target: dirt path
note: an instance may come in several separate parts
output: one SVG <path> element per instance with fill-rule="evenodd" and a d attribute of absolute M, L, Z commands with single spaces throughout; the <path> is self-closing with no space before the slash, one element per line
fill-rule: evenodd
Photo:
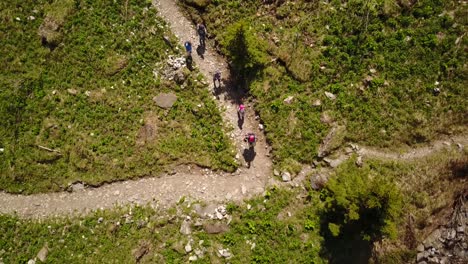
<path fill-rule="evenodd" d="M 223 110 L 223 119 L 232 129 L 230 137 L 237 147 L 237 158 L 244 165 L 239 170 L 232 174 L 185 166 L 176 168 L 177 173 L 173 175 L 162 175 L 156 178 L 146 178 L 133 181 L 126 181 L 109 184 L 96 188 L 92 188 L 74 192 L 51 193 L 30 195 L 17 195 L 0 192 L 0 213 L 16 213 L 21 217 L 33 218 L 78 213 L 86 213 L 93 210 L 110 208 L 116 205 L 122 205 L 131 203 L 159 205 L 163 207 L 169 206 L 177 202 L 183 197 L 188 197 L 209 202 L 221 202 L 225 200 L 231 200 L 238 201 L 264 191 L 265 186 L 271 178 L 272 163 L 268 155 L 269 149 L 264 136 L 258 129 L 259 125 L 255 118 L 254 111 L 250 105 L 246 104 L 246 114 L 243 129 L 239 129 L 237 117 L 237 97 L 230 87 L 225 86 L 223 92 L 218 95 L 218 106 Z M 193 44 L 198 43 L 194 26 L 183 16 L 176 5 L 175 1 L 169 0 L 153 1 L 162 16 L 169 23 L 172 31 L 179 39 L 181 43 L 187 40 L 191 40 Z M 223 79 L 229 79 L 227 65 L 223 58 L 209 48 L 205 51 L 203 60 L 194 53 L 193 57 L 195 64 L 204 75 L 209 84 L 216 69 L 221 69 Z M 244 153 L 245 144 L 242 140 L 246 132 L 254 132 L 258 137 L 254 158 L 251 152 Z M 247 156 L 247 160 L 253 159 L 248 169 L 243 155 Z M 209 89 L 213 89 L 212 84 Z"/>
<path fill-rule="evenodd" d="M 178 167 L 175 174 L 158 177 L 112 183 L 96 188 L 85 189 L 74 192 L 51 193 L 30 195 L 17 195 L 0 192 L 0 213 L 17 213 L 19 217 L 35 218 L 88 212 L 99 209 L 111 208 L 116 205 L 135 204 L 149 204 L 156 206 L 167 207 L 177 202 L 183 197 L 192 197 L 193 199 L 216 203 L 231 200 L 238 201 L 264 191 L 264 187 L 276 181 L 272 178 L 272 164 L 268 154 L 269 148 L 262 133 L 258 129 L 259 125 L 255 118 L 255 114 L 251 105 L 247 104 L 245 123 L 242 130 L 238 127 L 236 111 L 238 100 L 237 95 L 233 93 L 231 87 L 225 87 L 224 91 L 218 95 L 218 107 L 224 109 L 223 118 L 226 123 L 233 128 L 230 136 L 237 148 L 237 158 L 245 163 L 243 156 L 245 146 L 241 139 L 246 132 L 254 132 L 259 136 L 256 148 L 256 155 L 249 169 L 244 166 L 232 174 L 212 171 L 188 166 Z M 195 49 L 198 42 L 194 27 L 181 13 L 173 0 L 160 0 L 152 2 L 160 10 L 160 15 L 168 21 L 172 30 L 182 43 L 187 40 L 191 40 Z M 455 147 L 457 143 L 465 146 L 468 142 L 464 137 L 435 142 L 432 146 L 412 150 L 406 153 L 391 153 L 375 149 L 361 147 L 358 153 L 364 156 L 378 158 L 399 160 L 403 159 L 420 158 L 440 150 L 445 147 Z M 202 59 L 194 53 L 194 62 L 210 83 L 214 70 L 221 69 L 224 80 L 229 77 L 226 63 L 223 58 L 208 48 Z M 306 178 L 306 173 L 302 173 L 290 183 L 298 185 L 300 180 Z"/>

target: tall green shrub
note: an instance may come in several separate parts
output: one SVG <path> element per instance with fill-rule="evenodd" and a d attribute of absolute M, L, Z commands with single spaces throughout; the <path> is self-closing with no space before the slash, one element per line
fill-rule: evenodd
<path fill-rule="evenodd" d="M 240 21 L 228 27 L 226 32 L 222 40 L 222 44 L 225 52 L 231 61 L 234 69 L 240 76 L 242 78 L 248 78 L 253 73 L 266 63 L 267 59 L 265 48 L 267 44 L 265 44 L 251 32 L 245 21 Z"/>

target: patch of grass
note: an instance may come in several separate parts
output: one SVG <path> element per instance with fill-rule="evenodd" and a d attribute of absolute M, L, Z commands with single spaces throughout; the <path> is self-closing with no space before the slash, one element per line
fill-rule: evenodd
<path fill-rule="evenodd" d="M 109 2 L 80 0 L 76 1 L 58 1 L 51 4 L 47 1 L 9 1 L 0 3 L 1 35 L 0 63 L 6 66 L 1 68 L 0 87 L 0 148 L 5 148 L 0 159 L 0 190 L 28 193 L 64 190 L 71 182 L 82 181 L 92 185 L 118 180 L 157 174 L 179 164 L 192 163 L 209 168 L 232 171 L 238 166 L 235 162 L 231 143 L 225 135 L 223 123 L 219 111 L 203 84 L 197 81 L 197 73 L 185 71 L 186 79 L 182 85 L 156 77 L 154 72 L 171 54 L 183 56 L 170 48 L 161 36 L 170 34 L 148 1 L 138 0 Z M 57 32 L 63 35 L 53 48 L 41 41 L 38 30 L 50 16 L 59 21 L 60 26 Z M 178 98 L 173 107 L 167 111 L 160 108 L 151 100 L 161 92 L 174 92 Z"/>
<path fill-rule="evenodd" d="M 467 58 L 465 33 L 467 24 L 464 8 L 454 2 L 429 0 L 419 1 L 413 5 L 405 2 L 379 1 L 328 2 L 312 1 L 227 1 L 219 0 L 202 10 L 187 9 L 192 17 L 202 17 L 217 43 L 225 45 L 225 28 L 240 20 L 248 22 L 250 31 L 265 42 L 265 55 L 271 63 L 266 64 L 264 69 L 251 77 L 249 89 L 256 102 L 256 107 L 264 123 L 268 138 L 273 146 L 274 158 L 278 162 L 291 158 L 303 163 L 309 163 L 316 157 L 318 146 L 332 125 L 320 121 L 321 113 L 326 112 L 335 117 L 336 123 L 346 127 L 345 140 L 381 147 L 394 147 L 424 143 L 433 140 L 440 135 L 466 131 L 467 87 L 467 72 L 464 62 Z M 294 96 L 295 100 L 290 105 L 282 102 L 288 96 Z M 325 96 L 325 92 L 333 93 L 337 99 L 331 100 Z M 434 88 L 440 88 L 440 94 L 434 95 Z M 320 99 L 321 105 L 313 104 Z"/>
<path fill-rule="evenodd" d="M 85 217 L 67 218 L 56 218 L 41 220 L 21 220 L 13 216 L 0 215 L 0 246 L 4 251 L 0 251 L 0 260 L 6 263 L 21 263 L 33 258 L 46 243 L 49 249 L 47 262 L 109 262 L 109 256 L 116 261 L 130 263 L 135 261 L 134 252 L 143 245 L 148 245 L 148 252 L 141 257 L 141 263 L 185 263 L 193 252 L 187 255 L 184 248 L 190 238 L 179 233 L 180 226 L 185 217 L 179 213 L 185 210 L 190 202 L 187 198 L 169 211 L 156 211 L 147 207 L 120 208 L 97 212 Z M 199 227 L 192 227 L 193 250 L 204 250 L 204 257 L 198 260 L 198 263 L 210 263 L 223 261 L 223 258 L 217 256 L 217 250 L 228 247 L 233 256 L 229 261 L 233 263 L 259 262 L 264 263 L 277 263 L 283 261 L 325 263 L 318 255 L 321 241 L 314 223 L 319 220 L 309 217 L 314 210 L 312 205 L 305 205 L 291 216 L 281 220 L 276 216 L 284 210 L 291 210 L 293 198 L 297 193 L 285 190 L 272 189 L 270 198 L 266 199 L 261 196 L 247 202 L 253 206 L 249 211 L 243 206 L 231 206 L 230 214 L 233 218 L 228 232 L 221 234 L 207 234 Z M 304 219 L 308 219 L 308 225 L 304 226 Z M 192 213 L 192 220 L 196 220 L 197 216 Z"/>

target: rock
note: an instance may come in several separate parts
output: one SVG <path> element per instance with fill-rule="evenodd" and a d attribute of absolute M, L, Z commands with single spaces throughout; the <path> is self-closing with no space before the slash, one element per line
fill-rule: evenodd
<path fill-rule="evenodd" d="M 278 170 L 274 169 L 273 172 L 274 176 L 279 176 L 280 174 Z"/>
<path fill-rule="evenodd" d="M 100 223 L 102 223 L 104 219 L 102 218 L 104 217 L 99 217 L 97 222 Z"/>
<path fill-rule="evenodd" d="M 180 233 L 185 234 L 183 235 L 187 235 L 191 234 L 191 228 L 189 220 L 184 220 L 181 225 L 180 229 Z"/>
<path fill-rule="evenodd" d="M 247 204 L 247 210 L 250 210 L 252 207 L 250 204 Z"/>
<path fill-rule="evenodd" d="M 371 72 L 369 73 L 375 74 L 377 71 L 374 69 L 372 67 L 369 71 Z"/>
<path fill-rule="evenodd" d="M 326 97 L 332 100 L 335 100 L 336 99 L 336 95 L 334 95 L 334 94 L 329 92 L 325 92 Z"/>
<path fill-rule="evenodd" d="M 264 128 L 265 127 L 261 124 L 259 124 L 259 130 L 261 130 L 261 132 Z"/>
<path fill-rule="evenodd" d="M 286 104 L 291 104 L 294 98 L 294 96 L 288 96 L 287 98 L 282 101 Z"/>
<path fill-rule="evenodd" d="M 460 225 L 459 225 L 456 230 L 457 230 L 458 233 L 464 233 L 464 226 Z"/>
<path fill-rule="evenodd" d="M 36 264 L 36 261 L 32 259 L 31 259 L 26 263 L 29 264 Z"/>
<path fill-rule="evenodd" d="M 160 93 L 159 95 L 153 98 L 153 100 L 158 106 L 162 108 L 167 109 L 171 108 L 176 101 L 177 100 L 177 96 L 173 93 Z"/>
<path fill-rule="evenodd" d="M 132 250 L 132 254 L 134 257 L 136 262 L 139 262 L 140 259 L 149 252 L 150 246 L 150 242 L 145 240 L 141 240 L 138 247 Z"/>
<path fill-rule="evenodd" d="M 330 113 L 326 111 L 321 114 L 320 121 L 325 124 L 329 124 L 333 123 L 334 119 L 333 118 L 330 114 Z"/>
<path fill-rule="evenodd" d="M 288 182 L 291 181 L 291 174 L 288 172 L 286 171 L 282 173 L 282 179 L 284 182 Z"/>
<path fill-rule="evenodd" d="M 84 184 L 80 182 L 78 182 L 71 184 L 68 188 L 71 192 L 75 192 L 82 191 L 85 189 L 85 185 Z"/>
<path fill-rule="evenodd" d="M 315 174 L 310 178 L 311 188 L 315 190 L 319 190 L 323 188 L 327 182 L 328 181 L 328 177 L 326 175 L 320 174 Z"/>
<path fill-rule="evenodd" d="M 425 259 L 425 255 L 424 252 L 421 252 L 417 254 L 416 261 L 419 262 L 424 260 Z"/>
<path fill-rule="evenodd" d="M 424 250 L 424 245 L 420 244 L 417 246 L 417 251 L 419 252 L 423 252 Z"/>
<path fill-rule="evenodd" d="M 318 99 L 316 100 L 312 103 L 313 104 L 311 105 L 316 107 L 321 106 L 322 102 L 321 104 L 321 100 Z"/>
<path fill-rule="evenodd" d="M 362 167 L 363 165 L 362 156 L 358 156 L 355 163 L 358 167 Z"/>
<path fill-rule="evenodd" d="M 36 257 L 42 262 L 45 262 L 46 259 L 48 254 L 48 249 L 47 242 L 38 253 Z"/>
<path fill-rule="evenodd" d="M 190 240 L 185 246 L 184 248 L 186 253 L 188 253 L 192 251 L 192 248 Z"/>
<path fill-rule="evenodd" d="M 75 89 L 67 89 L 67 92 L 72 95 L 75 95 L 79 92 Z"/>
<path fill-rule="evenodd" d="M 219 249 L 218 252 L 220 256 L 225 258 L 228 259 L 232 257 L 232 255 L 229 250 L 230 249 Z"/>
<path fill-rule="evenodd" d="M 4 148 L 0 148 L 0 153 L 3 153 L 4 152 Z"/>
<path fill-rule="evenodd" d="M 193 204 L 192 207 L 193 211 L 199 216 L 204 216 L 203 213 L 203 208 L 200 204 L 196 203 L 197 204 Z"/>
<path fill-rule="evenodd" d="M 183 71 L 182 70 L 178 70 L 177 73 L 176 71 L 173 78 L 176 83 L 180 85 L 184 83 L 186 79 L 186 77 Z"/>
<path fill-rule="evenodd" d="M 203 224 L 203 228 L 207 234 L 216 234 L 223 233 L 229 230 L 229 226 L 228 225 L 224 223 L 217 222 L 215 223 L 205 223 Z"/>
<path fill-rule="evenodd" d="M 194 261 L 198 260 L 198 257 L 195 255 L 193 255 L 189 257 L 189 261 Z"/>

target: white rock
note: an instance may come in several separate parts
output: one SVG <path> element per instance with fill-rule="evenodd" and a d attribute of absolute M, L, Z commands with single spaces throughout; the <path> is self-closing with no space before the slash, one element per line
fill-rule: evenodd
<path fill-rule="evenodd" d="M 252 207 L 250 204 L 247 204 L 247 210 L 250 210 Z"/>
<path fill-rule="evenodd" d="M 264 128 L 265 127 L 261 124 L 259 124 L 259 130 L 261 130 L 261 132 Z"/>
<path fill-rule="evenodd" d="M 195 261 L 199 258 L 195 255 L 193 255 L 189 257 L 189 261 Z"/>
<path fill-rule="evenodd" d="M 34 264 L 37 262 L 35 260 L 31 259 L 26 263 L 29 264 Z"/>
<path fill-rule="evenodd" d="M 294 99 L 294 96 L 288 96 L 287 98 L 282 101 L 286 104 L 291 104 L 293 99 Z"/>
<path fill-rule="evenodd" d="M 373 74 L 376 73 L 376 70 L 372 68 L 368 71 L 371 71 L 369 72 Z"/>
<path fill-rule="evenodd" d="M 14 18 L 18 21 L 20 21 L 22 20 L 18 17 Z"/>
<path fill-rule="evenodd" d="M 291 181 L 291 175 L 290 173 L 285 171 L 285 172 L 282 173 L 282 179 L 284 182 L 288 182 Z"/>
<path fill-rule="evenodd" d="M 4 148 L 0 148 L 0 152 L 4 152 Z"/>
<path fill-rule="evenodd" d="M 334 94 L 329 92 L 325 92 L 326 97 L 332 100 L 335 100 L 336 99 L 336 95 L 334 95 Z"/>
<path fill-rule="evenodd" d="M 185 245 L 185 251 L 188 253 L 192 251 L 192 247 L 190 241 Z"/>

